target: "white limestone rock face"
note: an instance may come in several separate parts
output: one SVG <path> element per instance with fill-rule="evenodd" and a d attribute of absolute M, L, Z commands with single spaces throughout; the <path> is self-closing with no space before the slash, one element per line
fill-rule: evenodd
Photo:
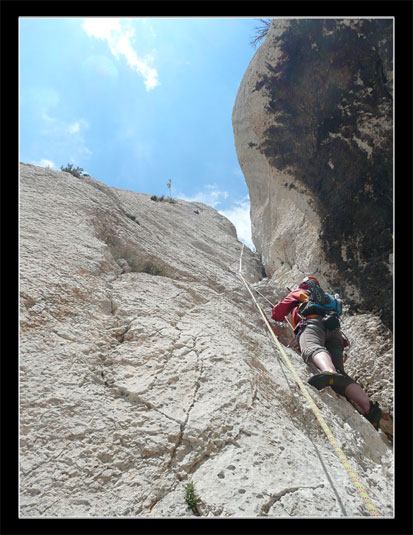
<path fill-rule="evenodd" d="M 286 19 L 272 23 L 269 33 L 251 61 L 239 87 L 232 118 L 236 148 L 239 162 L 248 186 L 251 204 L 252 237 L 257 250 L 262 256 L 263 263 L 269 276 L 275 275 L 281 284 L 301 278 L 303 273 L 320 272 L 320 257 L 324 257 L 317 237 L 321 231 L 319 218 L 311 207 L 312 197 L 311 192 L 303 186 L 300 192 L 294 187 L 285 187 L 284 183 L 292 183 L 294 176 L 289 169 L 282 171 L 272 166 L 268 158 L 257 149 L 265 139 L 265 132 L 274 124 L 274 118 L 268 111 L 269 96 L 267 92 L 257 90 L 257 85 L 263 74 L 268 72 L 268 65 L 275 65 L 281 61 L 282 54 L 279 48 L 272 46 L 272 39 L 281 35 L 290 27 L 290 21 Z M 304 226 L 306 232 L 297 232 Z"/>
<path fill-rule="evenodd" d="M 96 180 L 21 163 L 20 188 L 20 513 L 21 518 L 117 517 L 191 517 L 195 514 L 185 502 L 185 488 L 191 480 L 199 497 L 199 516 L 220 517 L 362 517 L 370 515 L 278 353 L 250 296 L 235 274 L 242 246 L 231 223 L 207 205 L 179 200 L 175 203 L 155 202 L 147 195 L 107 187 Z M 377 432 L 348 402 L 328 389 L 320 393 L 309 387 L 313 398 L 381 515 L 393 516 L 392 447 L 383 431 Z M 244 247 L 243 273 L 251 283 L 262 289 L 262 267 L 256 254 Z M 303 382 L 312 374 L 292 348 L 285 348 Z M 283 288 L 274 286 L 274 295 L 281 294 Z"/>

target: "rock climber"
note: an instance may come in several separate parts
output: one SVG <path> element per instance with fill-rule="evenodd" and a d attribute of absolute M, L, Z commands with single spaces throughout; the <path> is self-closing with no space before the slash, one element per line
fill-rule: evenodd
<path fill-rule="evenodd" d="M 364 391 L 344 370 L 343 350 L 349 345 L 348 341 L 341 331 L 338 318 L 341 311 L 341 302 L 339 302 L 339 313 L 330 313 L 331 319 L 325 320 L 329 317 L 318 304 L 313 308 L 308 308 L 308 301 L 315 300 L 313 291 L 317 295 L 328 295 L 327 299 L 332 303 L 338 296 L 334 296 L 322 290 L 317 277 L 307 276 L 300 282 L 297 289 L 292 291 L 282 300 L 277 303 L 272 309 L 271 318 L 276 321 L 282 321 L 292 311 L 291 320 L 303 360 L 307 363 L 312 363 L 322 372 L 310 378 L 308 382 L 319 390 L 329 386 L 337 393 L 356 403 L 362 411 L 363 416 L 378 430 L 382 412 L 377 402 L 373 403 Z M 307 310 L 320 312 L 303 316 L 303 302 L 307 302 Z"/>

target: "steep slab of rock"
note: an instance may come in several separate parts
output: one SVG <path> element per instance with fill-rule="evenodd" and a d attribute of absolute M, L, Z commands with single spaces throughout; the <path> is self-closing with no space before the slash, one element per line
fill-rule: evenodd
<path fill-rule="evenodd" d="M 328 441 L 276 351 L 252 301 L 235 274 L 242 245 L 237 239 L 232 223 L 203 204 L 154 202 L 146 195 L 109 188 L 92 178 L 76 178 L 69 174 L 22 164 L 20 179 L 20 517 L 189 517 L 195 514 L 185 503 L 185 488 L 191 480 L 200 499 L 198 507 L 200 516 L 368 517 L 368 513 Z M 311 389 L 312 396 L 382 516 L 393 515 L 393 451 L 384 433 L 378 432 L 347 402 L 329 389 L 319 393 Z M 262 267 L 256 255 L 245 247 L 243 258 L 244 274 L 252 285 L 262 280 Z M 293 350 L 285 348 L 304 382 L 312 373 Z M 274 286 L 274 295 L 283 290 Z"/>

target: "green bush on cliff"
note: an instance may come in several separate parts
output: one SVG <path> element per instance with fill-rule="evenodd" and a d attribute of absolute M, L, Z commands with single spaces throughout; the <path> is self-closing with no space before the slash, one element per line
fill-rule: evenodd
<path fill-rule="evenodd" d="M 66 167 L 62 166 L 60 168 L 62 172 L 67 172 L 78 178 L 79 178 L 83 175 L 84 176 L 90 176 L 83 173 L 84 169 L 78 166 L 79 167 L 74 168 L 74 164 L 68 163 Z"/>

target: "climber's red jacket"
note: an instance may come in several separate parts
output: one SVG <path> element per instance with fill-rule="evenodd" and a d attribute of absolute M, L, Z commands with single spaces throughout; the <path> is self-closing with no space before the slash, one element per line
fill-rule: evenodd
<path fill-rule="evenodd" d="M 283 321 L 285 316 L 287 316 L 292 310 L 291 321 L 295 333 L 297 334 L 297 329 L 303 321 L 298 315 L 298 304 L 304 301 L 309 294 L 309 292 L 303 289 L 296 289 L 288 294 L 285 298 L 277 303 L 272 310 L 271 314 L 271 318 L 276 321 Z M 343 343 L 344 347 L 350 346 L 347 337 L 343 336 Z M 306 319 L 308 319 L 316 316 L 307 316 Z"/>
<path fill-rule="evenodd" d="M 295 330 L 302 321 L 298 314 L 298 307 L 297 305 L 303 301 L 309 293 L 308 291 L 301 289 L 296 289 L 288 294 L 285 298 L 277 303 L 272 310 L 271 314 L 271 318 L 276 321 L 283 321 L 285 316 L 286 316 L 293 310 L 291 318 L 292 324 Z"/>

